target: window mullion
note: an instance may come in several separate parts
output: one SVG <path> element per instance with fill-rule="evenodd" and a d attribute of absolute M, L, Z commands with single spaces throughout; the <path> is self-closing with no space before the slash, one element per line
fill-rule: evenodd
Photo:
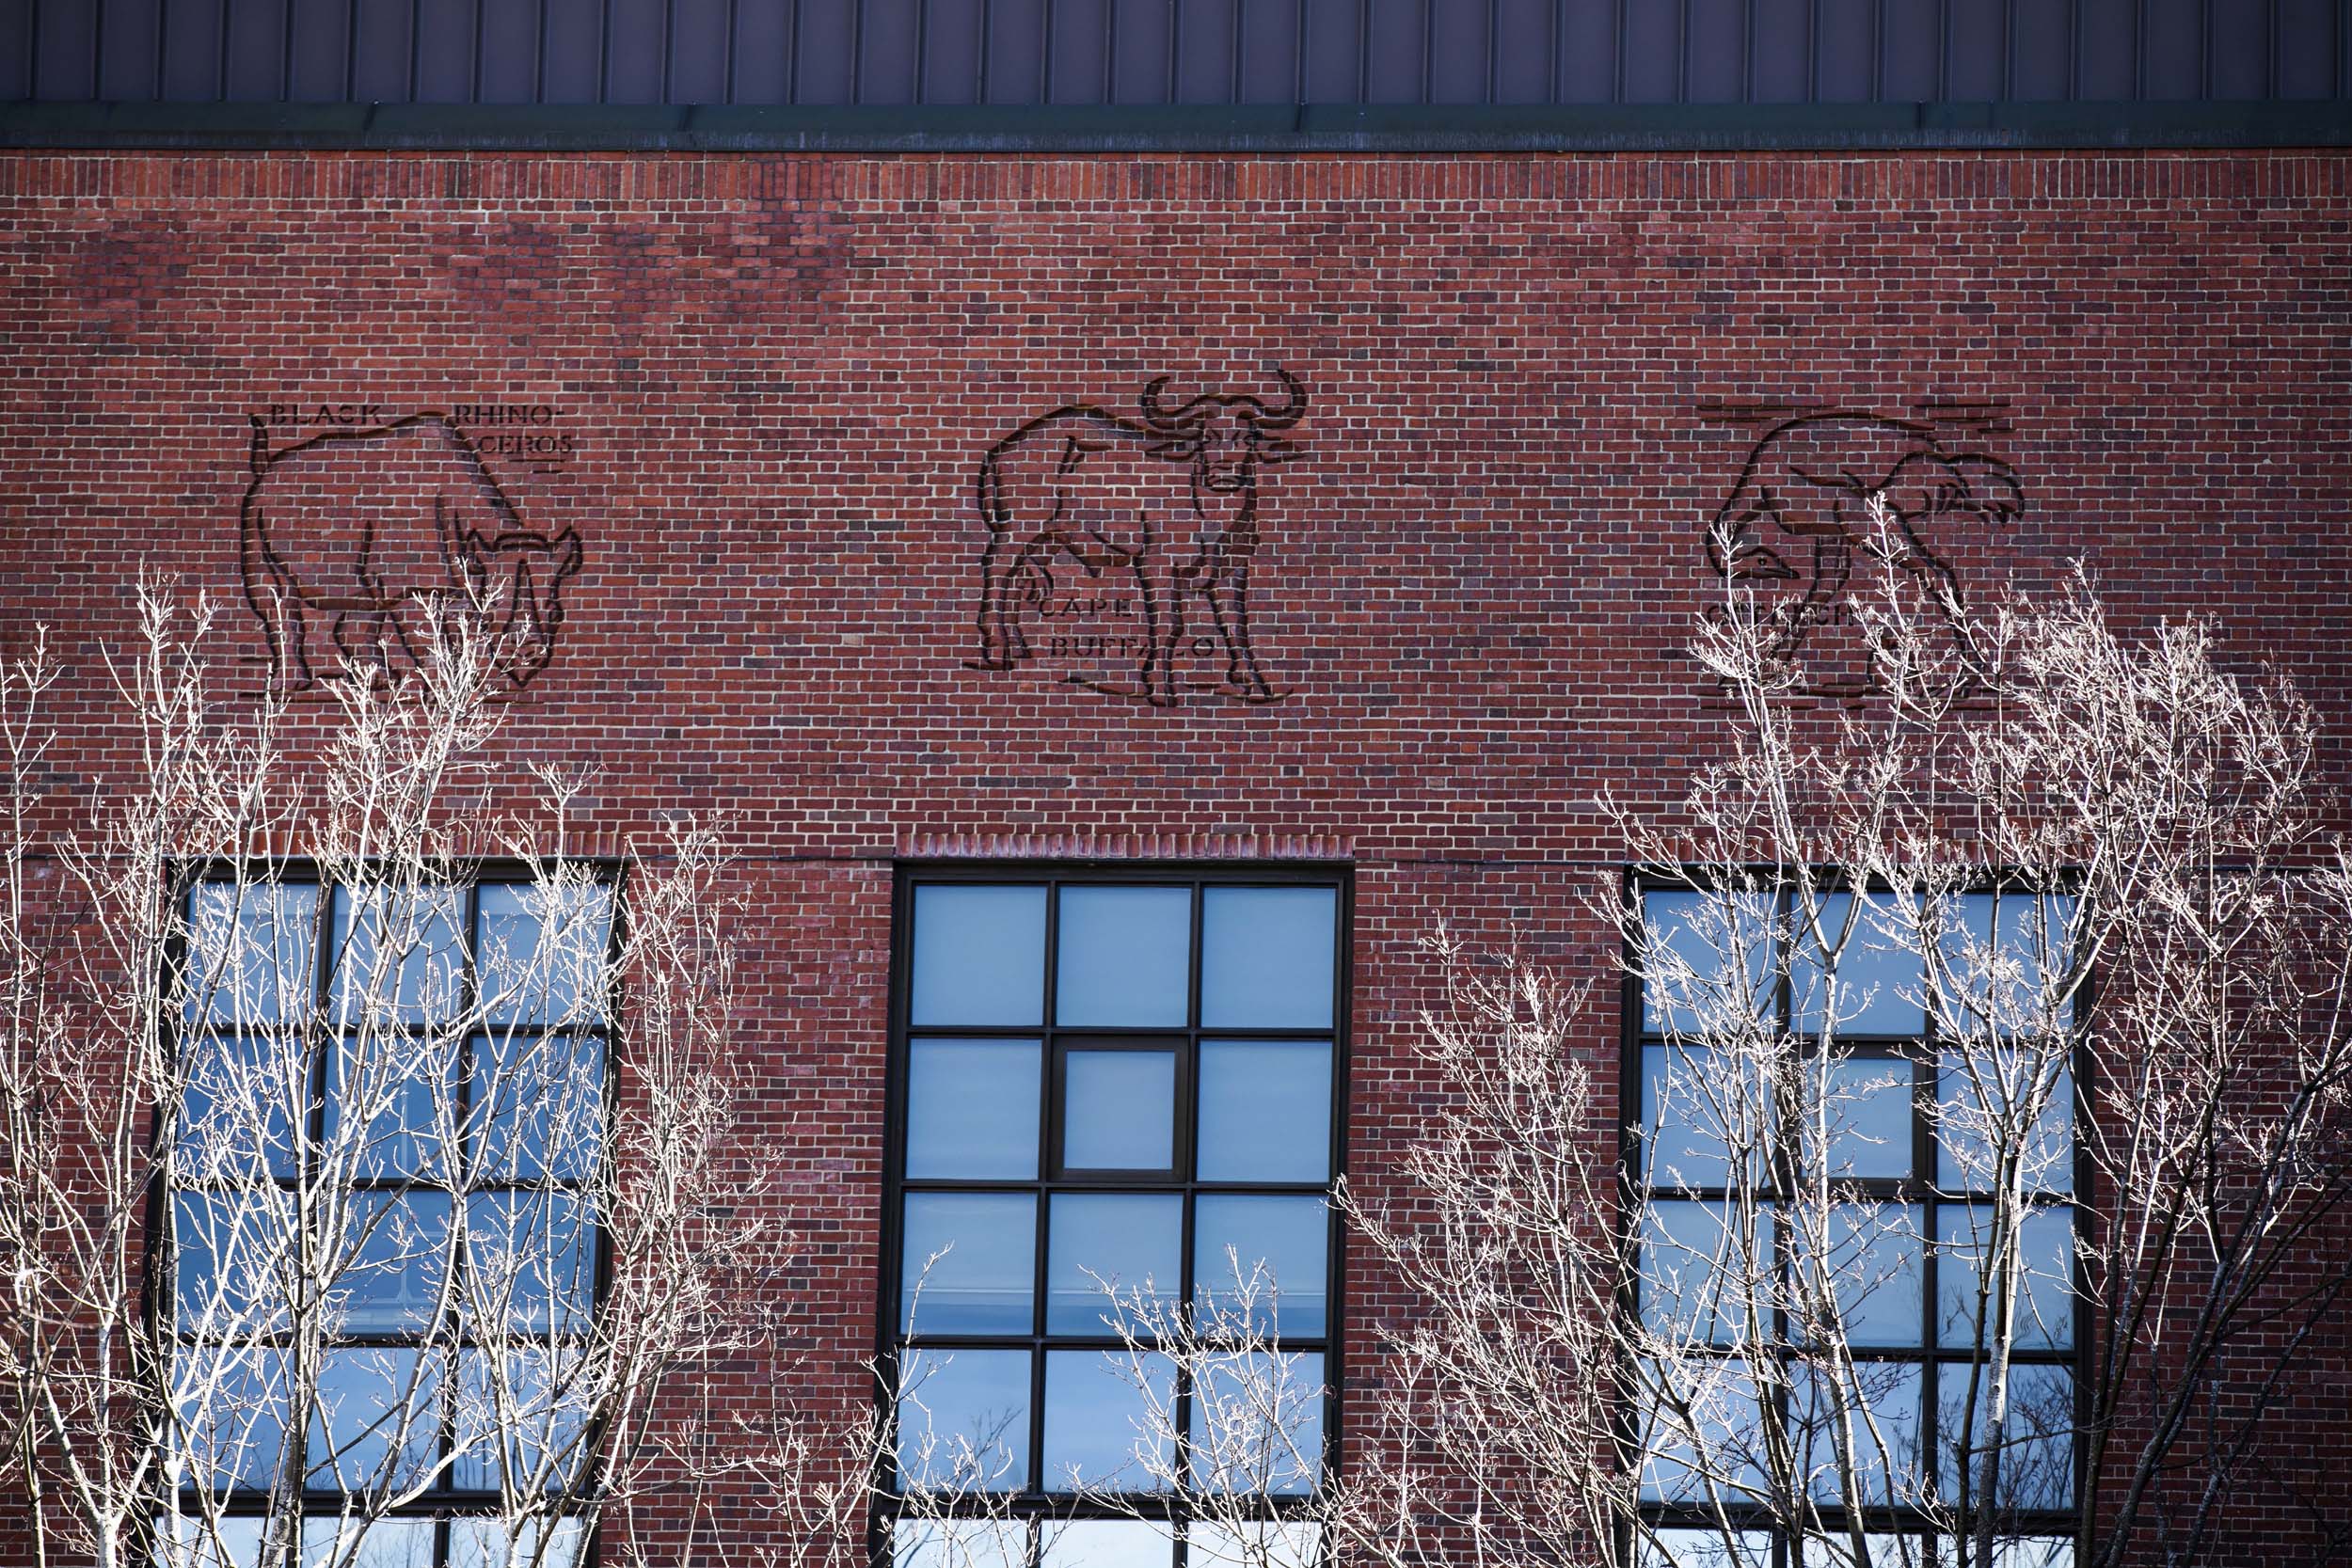
<path fill-rule="evenodd" d="M 1929 969 L 1923 958 L 1923 1038 L 1920 1061 L 1915 1070 L 1914 1158 L 1923 1196 L 1922 1341 L 1926 1353 L 1921 1370 L 1918 1416 L 1920 1480 L 1922 1489 L 1941 1498 L 1941 1397 L 1943 1366 L 1940 1323 L 1940 1241 L 1943 1220 L 1943 1196 L 1939 1187 L 1940 1142 L 1940 1101 L 1943 1069 L 1943 1037 Z"/>
<path fill-rule="evenodd" d="M 1030 1340 L 1029 1404 L 1025 1462 L 1025 1492 L 1041 1494 L 1047 1490 L 1048 1478 L 1044 1470 L 1044 1437 L 1047 1356 L 1041 1336 Z M 1040 1304 L 1033 1303 L 1033 1324 L 1036 1312 L 1041 1309 Z"/>
<path fill-rule="evenodd" d="M 342 956 L 334 936 L 338 906 L 346 895 L 321 873 L 315 877 L 311 995 L 309 1016 L 301 1021 L 296 1037 L 307 1053 L 313 1040 L 321 1041 L 315 1061 L 305 1063 L 304 1078 L 310 1088 L 294 1164 L 296 1175 L 294 1212 L 298 1256 L 309 1258 L 313 1244 L 311 1201 L 323 1173 L 321 1165 L 329 1097 L 340 1091 L 339 1072 L 345 1049 L 339 1009 L 333 1006 L 332 978 Z M 298 1553 L 311 1464 L 310 1450 L 310 1402 L 307 1400 L 289 1411 L 289 1430 L 283 1439 L 294 1453 L 294 1520 L 287 1548 L 290 1558 Z M 301 1356 L 303 1338 L 310 1338 L 316 1356 L 312 1372 L 314 1384 L 325 1379 L 325 1353 L 315 1334 L 306 1334 L 289 1301 L 290 1355 Z M 314 1283 L 311 1268 L 299 1271 L 296 1285 L 308 1293 Z M 313 1314 L 324 1306 L 315 1299 L 309 1305 Z M 293 1393 L 294 1368 L 285 1369 Z M 356 909 L 347 924 L 357 927 Z"/>
<path fill-rule="evenodd" d="M 475 1076 L 478 1069 L 476 1024 L 487 1029 L 487 1006 L 481 976 L 482 948 L 480 882 L 470 879 L 464 893 L 458 994 L 454 1022 L 459 1026 L 454 1069 L 457 1081 L 448 1088 L 452 1105 L 452 1146 L 440 1150 L 451 1210 L 448 1264 L 452 1280 L 450 1297 L 456 1318 L 450 1326 L 448 1357 L 440 1402 L 441 1428 L 436 1449 L 444 1463 L 442 1490 L 460 1490 L 457 1418 L 467 1341 L 464 1313 L 470 1292 L 470 1203 L 473 1165 L 469 1148 Z M 447 1563 L 454 1526 L 446 1520 L 436 1528 L 437 1563 Z M 597 1276 L 591 1289 L 601 1300 L 604 1281 Z"/>
<path fill-rule="evenodd" d="M 1058 1026 L 1057 992 L 1059 935 L 1059 907 L 1063 883 L 1059 879 L 1052 879 L 1045 883 L 1041 994 L 1039 1018 L 1048 1030 Z"/>

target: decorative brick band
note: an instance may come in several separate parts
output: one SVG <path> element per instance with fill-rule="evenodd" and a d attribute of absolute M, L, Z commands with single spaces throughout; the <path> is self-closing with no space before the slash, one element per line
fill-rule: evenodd
<path fill-rule="evenodd" d="M 908 833 L 899 837 L 898 854 L 901 859 L 1215 860 L 1294 860 L 1342 861 L 1355 858 L 1352 839 L 1337 835 L 1269 834 L 1213 832 L 1161 833 Z"/>

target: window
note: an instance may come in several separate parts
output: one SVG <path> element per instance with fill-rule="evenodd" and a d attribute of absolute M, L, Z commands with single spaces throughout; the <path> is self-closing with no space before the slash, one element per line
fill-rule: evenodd
<path fill-rule="evenodd" d="M 897 1480 L 900 1495 L 1013 1495 L 1038 1512 L 1085 1515 L 1087 1490 L 1161 1496 L 1179 1519 L 1185 1489 L 1211 1487 L 1304 1496 L 1320 1479 L 1338 1262 L 1329 1196 L 1336 1167 L 1343 1043 L 1344 886 L 1331 877 L 1026 876 L 997 872 L 914 872 L 900 881 L 894 1144 L 885 1233 L 885 1346 L 898 1374 Z M 1007 1543 L 1009 1562 L 1169 1564 L 1167 1537 L 1103 1519 Z M 1232 1355 L 1176 1366 L 1151 1352 L 1155 1323 L 1222 1324 L 1246 1342 Z M 1244 1453 L 1227 1415 L 1267 1398 L 1282 1412 L 1279 1449 Z M 935 1550 L 938 1524 L 900 1527 L 901 1556 Z M 1203 1536 L 1187 1548 L 1205 1562 L 1218 1548 Z"/>
<path fill-rule="evenodd" d="M 301 1507 L 300 1561 L 364 1535 L 364 1560 L 412 1566 L 504 1561 L 511 1536 L 496 1513 L 501 1496 L 540 1499 L 518 1530 L 548 1533 L 559 1565 L 580 1554 L 580 1527 L 561 1517 L 561 1495 L 583 1474 L 587 1404 L 580 1347 L 596 1300 L 600 1252 L 593 1194 L 601 1158 L 612 889 L 571 869 L 542 881 L 486 879 L 470 885 L 230 879 L 199 881 L 188 899 L 169 1201 L 170 1290 L 182 1507 L 157 1526 L 160 1561 L 260 1565 L 266 1522 Z"/>
<path fill-rule="evenodd" d="M 2060 1568 L 2074 1527 L 2076 1291 L 2071 1037 L 2058 1009 L 2070 901 L 2008 892 L 1903 905 L 1889 895 L 1823 895 L 1816 928 L 1792 892 L 1729 895 L 1645 892 L 1640 1000 L 1627 1078 L 1639 1088 L 1627 1147 L 1635 1166 L 1638 1321 L 1645 1354 L 1635 1372 L 1649 1560 L 1692 1565 L 1843 1563 L 1847 1497 L 1860 1497 L 1867 1528 L 1923 1562 L 1935 1535 L 1993 1513 L 2005 1560 Z M 1833 1444 L 1838 1410 L 1854 1412 L 1862 1437 L 1849 1462 Z M 2005 1341 L 2010 1371 L 1997 1422 L 1990 1375 Z M 1834 1540 L 1800 1540 L 1788 1525 L 1808 1511 Z M 1788 1433 L 1786 1447 L 1764 1441 L 1768 1423 Z"/>

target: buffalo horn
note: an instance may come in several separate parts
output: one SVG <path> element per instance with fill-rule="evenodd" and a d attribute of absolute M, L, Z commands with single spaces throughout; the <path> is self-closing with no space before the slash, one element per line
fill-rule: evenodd
<path fill-rule="evenodd" d="M 1307 399 L 1302 386 L 1288 371 L 1278 367 L 1275 372 L 1285 384 L 1288 395 L 1285 404 L 1278 410 L 1269 410 L 1259 404 L 1261 410 L 1254 421 L 1261 429 L 1288 429 L 1297 423 L 1306 410 Z"/>
<path fill-rule="evenodd" d="M 1208 398 L 1196 398 L 1172 412 L 1163 406 L 1160 400 L 1163 389 L 1173 377 L 1162 374 L 1150 382 L 1141 393 L 1140 405 L 1146 422 L 1158 431 L 1172 432 L 1200 420 L 1205 412 L 1200 406 Z"/>

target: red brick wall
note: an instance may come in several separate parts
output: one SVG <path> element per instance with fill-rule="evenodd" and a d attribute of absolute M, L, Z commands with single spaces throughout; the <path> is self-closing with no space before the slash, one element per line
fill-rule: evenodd
<path fill-rule="evenodd" d="M 2023 490 L 2022 515 L 1942 519 L 1932 546 L 1974 597 L 2086 561 L 2127 618 L 2214 611 L 2233 657 L 2275 659 L 2320 698 L 2340 781 L 2352 704 L 2341 669 L 2352 619 L 2352 158 L 2279 154 L 1031 159 L 434 156 L 21 156 L 0 159 L 0 636 L 16 646 L 39 619 L 75 668 L 69 796 L 120 766 L 97 659 L 125 642 L 138 566 L 227 598 L 221 647 L 245 690 L 263 680 L 266 643 L 241 589 L 240 511 L 254 484 L 249 417 L 265 419 L 269 455 L 350 421 L 449 415 L 539 546 L 580 542 L 548 666 L 516 692 L 508 740 L 516 756 L 597 764 L 592 831 L 615 840 L 676 804 L 732 812 L 754 893 L 751 1037 L 816 1219 L 838 1227 L 812 1297 L 845 1359 L 870 1347 L 884 1055 L 890 862 L 900 855 L 1318 855 L 1357 865 L 1356 1163 L 1370 1172 L 1413 1122 L 1405 1032 L 1430 979 L 1413 945 L 1438 915 L 1596 974 L 1601 937 L 1574 903 L 1617 865 L 1594 796 L 1670 802 L 1719 721 L 1682 644 L 1710 589 L 1702 531 L 1774 420 L 1823 408 L 1927 423 L 1931 442 L 1997 457 Z M 1065 681 L 1134 682 L 1133 615 L 1026 619 L 1041 657 L 1020 671 L 976 670 L 983 525 L 974 495 L 982 454 L 1026 420 L 1077 403 L 1133 417 L 1144 385 L 1283 400 L 1278 366 L 1305 388 L 1296 461 L 1261 467 L 1251 641 L 1279 702 L 1235 701 L 1197 601 L 1168 707 Z M 1110 656 L 1057 659 L 1053 635 L 1112 637 Z M 2352 1440 L 2341 1376 L 2310 1414 Z M 2283 1505 L 2255 1502 L 2249 1523 L 2304 1540 Z"/>

